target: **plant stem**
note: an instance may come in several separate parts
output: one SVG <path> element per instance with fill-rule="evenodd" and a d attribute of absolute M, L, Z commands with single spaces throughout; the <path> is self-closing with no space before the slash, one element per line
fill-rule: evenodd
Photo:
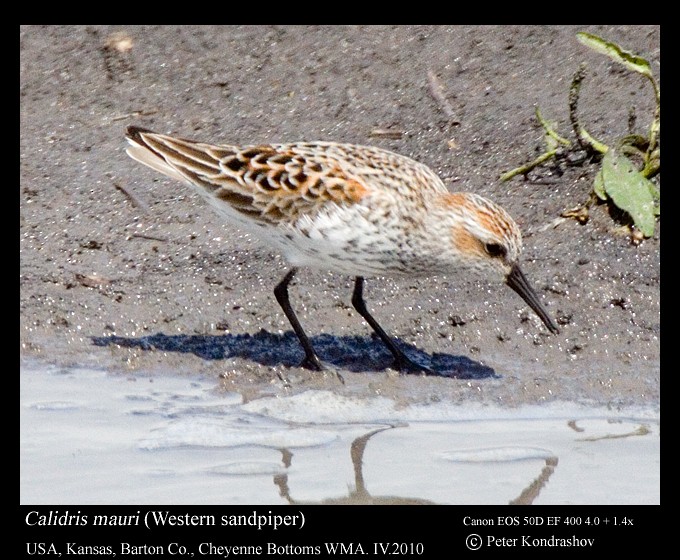
<path fill-rule="evenodd" d="M 557 149 L 553 149 L 542 154 L 533 161 L 515 169 L 509 171 L 501 175 L 499 179 L 502 183 L 518 175 L 525 175 L 536 167 L 557 154 Z"/>

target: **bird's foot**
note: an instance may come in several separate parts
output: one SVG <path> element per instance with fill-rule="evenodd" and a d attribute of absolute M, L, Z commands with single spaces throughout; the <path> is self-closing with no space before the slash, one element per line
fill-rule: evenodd
<path fill-rule="evenodd" d="M 402 354 L 396 357 L 391 367 L 401 373 L 408 374 L 436 375 L 436 372 L 432 369 L 426 366 L 416 363 L 405 355 Z"/>
<path fill-rule="evenodd" d="M 311 370 L 318 371 L 323 371 L 324 368 L 321 362 L 315 354 L 306 355 L 302 362 L 300 363 L 299 367 Z"/>
<path fill-rule="evenodd" d="M 327 369 L 321 362 L 316 355 L 307 355 L 301 363 L 299 367 L 314 371 L 326 371 Z M 335 375 L 338 380 L 344 385 L 345 381 L 343 377 L 337 370 L 331 369 L 331 370 Z"/>

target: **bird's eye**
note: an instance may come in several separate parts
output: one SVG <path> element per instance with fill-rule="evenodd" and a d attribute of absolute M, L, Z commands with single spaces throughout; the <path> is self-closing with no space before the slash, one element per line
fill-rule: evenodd
<path fill-rule="evenodd" d="M 486 243 L 485 248 L 486 252 L 492 257 L 497 258 L 501 258 L 505 257 L 506 253 L 505 247 L 499 244 L 495 243 Z"/>

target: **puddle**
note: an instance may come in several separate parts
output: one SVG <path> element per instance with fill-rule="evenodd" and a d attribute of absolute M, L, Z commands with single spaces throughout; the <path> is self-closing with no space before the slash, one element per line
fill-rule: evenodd
<path fill-rule="evenodd" d="M 478 405 L 463 406 L 443 403 L 403 407 L 384 397 L 350 398 L 328 391 L 309 391 L 288 397 L 263 398 L 243 404 L 240 394 L 216 394 L 214 380 L 200 378 L 116 375 L 89 369 L 59 369 L 24 363 L 21 370 L 21 466 L 20 499 L 22 504 L 280 504 L 292 503 L 583 504 L 658 504 L 660 500 L 660 444 L 658 411 L 647 409 L 610 410 L 563 403 L 507 409 Z"/>

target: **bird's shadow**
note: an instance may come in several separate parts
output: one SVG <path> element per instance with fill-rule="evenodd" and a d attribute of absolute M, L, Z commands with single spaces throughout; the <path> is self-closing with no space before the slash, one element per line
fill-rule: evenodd
<path fill-rule="evenodd" d="M 112 345 L 169 352 L 192 353 L 206 360 L 218 360 L 237 357 L 249 360 L 268 366 L 284 365 L 290 367 L 298 367 L 304 355 L 296 336 L 291 330 L 281 335 L 261 330 L 257 334 L 187 335 L 169 335 L 161 333 L 140 337 L 107 336 L 91 337 L 94 345 L 103 347 Z M 392 356 L 376 336 L 333 336 L 326 333 L 311 337 L 312 343 L 323 363 L 354 372 L 383 371 L 392 365 Z M 398 345 L 412 360 L 431 369 L 436 376 L 464 379 L 500 378 L 492 368 L 463 356 L 438 353 L 429 354 L 409 344 L 397 340 Z"/>

